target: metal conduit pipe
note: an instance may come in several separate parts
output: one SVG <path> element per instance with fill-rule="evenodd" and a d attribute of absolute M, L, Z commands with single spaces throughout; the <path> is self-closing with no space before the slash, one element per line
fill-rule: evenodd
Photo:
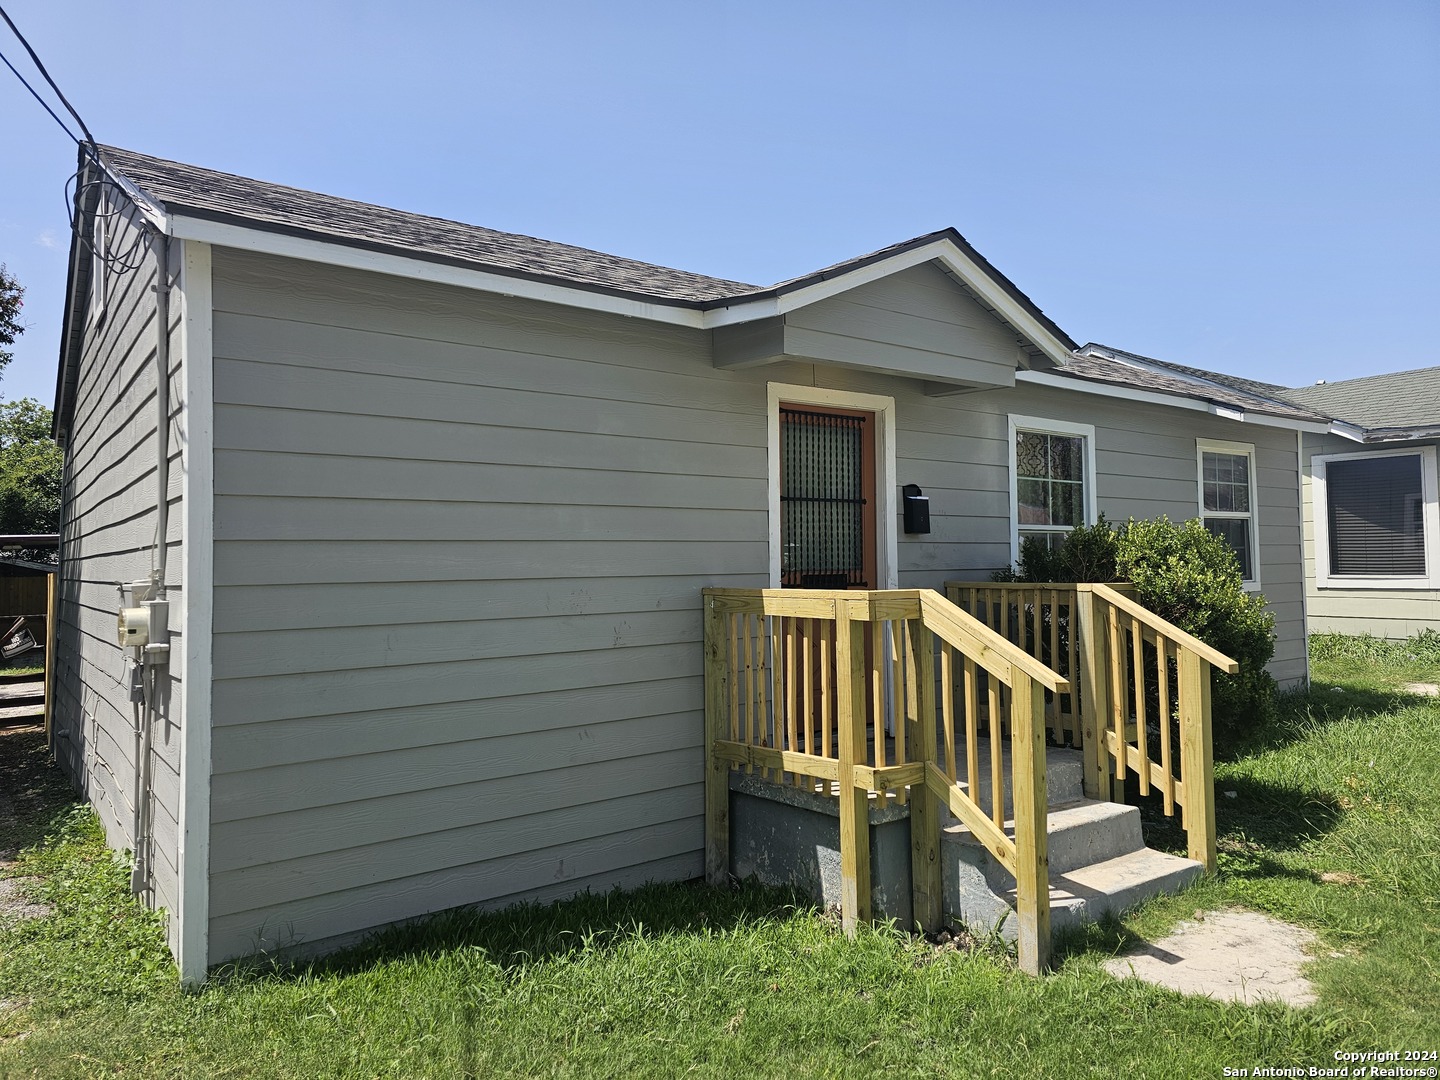
<path fill-rule="evenodd" d="M 165 600 L 166 590 L 168 515 L 170 391 L 169 364 L 169 296 L 170 292 L 168 238 L 147 224 L 146 228 L 156 259 L 154 292 L 156 301 L 156 389 L 155 398 L 156 514 L 155 537 L 146 600 Z M 130 890 L 136 894 L 152 889 L 153 798 L 152 789 L 153 731 L 159 716 L 162 680 L 166 673 L 141 650 L 136 659 L 140 689 L 137 776 L 137 793 L 132 834 L 135 846 Z"/>

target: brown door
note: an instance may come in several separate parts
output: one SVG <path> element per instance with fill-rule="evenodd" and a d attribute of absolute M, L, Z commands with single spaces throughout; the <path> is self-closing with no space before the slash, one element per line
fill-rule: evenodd
<path fill-rule="evenodd" d="M 818 589 L 878 589 L 877 567 L 875 414 L 863 410 L 780 404 L 780 518 L 782 587 Z"/>

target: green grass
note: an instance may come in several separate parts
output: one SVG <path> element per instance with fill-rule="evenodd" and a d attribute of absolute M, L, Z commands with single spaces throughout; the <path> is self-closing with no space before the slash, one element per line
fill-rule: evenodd
<path fill-rule="evenodd" d="M 1317 651 L 1315 690 L 1283 700 L 1279 718 L 1218 770 L 1221 874 L 1182 895 L 1151 903 L 1121 923 L 1093 927 L 1063 943 L 1056 973 L 1040 981 L 1021 976 L 1005 953 L 984 946 L 939 948 L 885 926 L 845 940 L 832 920 L 775 891 L 677 884 L 492 914 L 454 913 L 384 934 L 355 950 L 287 970 L 264 962 L 229 969 L 200 993 L 181 992 L 168 965 L 161 924 L 127 898 L 124 878 L 87 811 L 67 809 L 21 831 L 34 845 L 10 872 L 41 877 L 54 916 L 0 929 L 0 999 L 26 1003 L 0 1013 L 0 1077 L 135 1076 L 838 1076 L 903 1073 L 934 1076 L 1220 1076 L 1223 1066 L 1333 1065 L 1334 1050 L 1440 1048 L 1434 987 L 1440 980 L 1440 705 L 1394 692 L 1400 682 L 1440 680 L 1440 660 L 1387 654 L 1359 660 L 1327 640 Z M 1262 910 L 1314 929 L 1322 943 L 1312 971 L 1321 1001 L 1310 1009 L 1222 1005 L 1107 976 L 1099 967 L 1116 949 L 1163 932 L 1196 909 L 1230 905 Z M 1154 842 L 1178 842 L 1179 832 L 1159 818 L 1148 826 Z"/>

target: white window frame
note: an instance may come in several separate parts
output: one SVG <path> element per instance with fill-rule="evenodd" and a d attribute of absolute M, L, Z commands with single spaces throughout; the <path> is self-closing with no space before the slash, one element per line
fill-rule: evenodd
<path fill-rule="evenodd" d="M 1437 452 L 1434 446 L 1412 447 L 1341 454 L 1317 455 L 1311 459 L 1312 478 L 1311 482 L 1315 561 L 1315 580 L 1318 588 L 1339 589 L 1425 589 L 1440 588 L 1440 501 L 1437 497 Z M 1422 491 L 1425 505 L 1422 511 L 1423 543 L 1426 573 L 1419 575 L 1362 576 L 1330 574 L 1330 546 L 1326 468 L 1330 462 L 1398 456 L 1419 456 L 1421 463 Z"/>
<path fill-rule="evenodd" d="M 898 588 L 898 561 L 895 400 L 891 397 L 808 386 L 769 382 L 767 386 L 768 440 L 769 581 L 772 588 L 782 587 L 782 545 L 780 523 L 780 403 L 851 409 L 873 413 L 876 419 L 875 445 L 876 471 L 876 542 L 877 576 L 882 589 Z"/>
<path fill-rule="evenodd" d="M 108 248 L 108 239 L 104 215 L 105 208 L 103 198 L 93 219 L 90 241 L 90 269 L 89 292 L 86 319 L 87 331 L 103 325 L 107 309 L 107 281 L 106 276 Z"/>
<path fill-rule="evenodd" d="M 1248 519 L 1252 577 L 1242 579 L 1245 589 L 1258 589 L 1261 584 L 1261 565 L 1258 484 L 1256 451 L 1254 444 L 1204 439 L 1197 439 L 1196 459 L 1197 471 L 1197 498 L 1198 516 L 1203 525 L 1207 518 L 1234 520 Z M 1228 511 L 1210 511 L 1205 508 L 1203 459 L 1206 452 L 1248 457 L 1249 503 L 1251 510 L 1247 513 Z"/>
<path fill-rule="evenodd" d="M 1011 559 L 1012 564 L 1018 563 L 1020 556 L 1020 524 L 1018 518 L 1018 465 L 1016 443 L 1020 431 L 1067 436 L 1078 436 L 1084 438 L 1083 519 L 1085 525 L 1095 525 L 1097 517 L 1095 429 L 1092 425 L 1010 413 L 1008 419 L 1008 452 Z"/>

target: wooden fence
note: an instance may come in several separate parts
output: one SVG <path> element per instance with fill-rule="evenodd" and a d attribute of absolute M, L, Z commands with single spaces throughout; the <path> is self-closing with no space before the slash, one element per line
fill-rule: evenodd
<path fill-rule="evenodd" d="M 1021 649 L 1050 664 L 1072 681 L 1070 694 L 1053 694 L 1045 707 L 1046 725 L 1056 743 L 1068 742 L 1084 753 L 1086 795 L 1124 801 L 1126 775 L 1135 774 L 1141 796 L 1158 788 L 1166 815 L 1182 811 L 1189 855 L 1213 871 L 1216 865 L 1210 691 L 1212 667 L 1233 675 L 1239 664 L 1134 601 L 1133 586 L 1100 584 L 957 582 L 945 583 L 946 595 Z"/>
<path fill-rule="evenodd" d="M 843 924 L 849 931 L 870 917 L 869 810 L 872 800 L 908 801 L 912 844 L 912 900 L 915 919 L 927 931 L 937 928 L 941 915 L 940 808 L 947 808 L 1017 877 L 1018 951 L 1022 968 L 1037 974 L 1047 966 L 1050 945 L 1044 695 L 1072 692 L 1065 677 L 930 590 L 844 591 L 706 589 L 705 640 L 707 878 L 719 885 L 729 876 L 729 773 L 738 767 L 831 795 L 839 800 Z M 990 741 L 990 805 L 981 806 L 978 760 L 982 729 Z M 1005 828 L 1003 731 L 1008 726 L 1013 835 Z M 941 677 L 938 702 L 936 691 L 937 652 Z"/>

